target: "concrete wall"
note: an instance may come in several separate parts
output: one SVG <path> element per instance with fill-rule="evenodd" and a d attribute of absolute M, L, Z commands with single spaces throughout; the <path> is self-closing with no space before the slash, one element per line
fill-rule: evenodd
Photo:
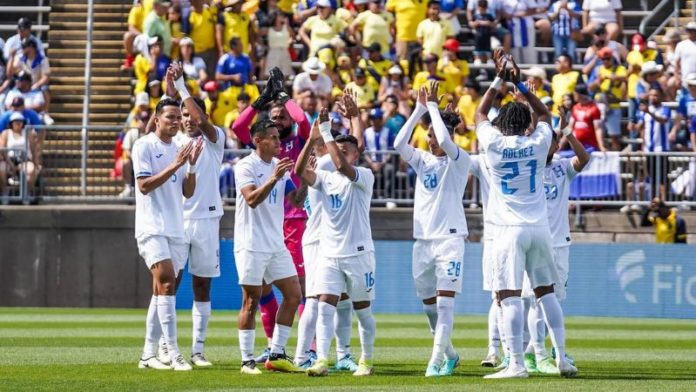
<path fill-rule="evenodd" d="M 0 306 L 63 306 L 86 307 L 145 307 L 152 289 L 150 273 L 139 259 L 134 238 L 134 208 L 130 206 L 91 206 L 78 206 L 0 207 Z M 585 230 L 572 234 L 576 243 L 619 242 L 651 243 L 655 240 L 650 228 L 634 228 L 625 215 L 610 213 L 590 213 L 585 216 Z M 408 209 L 391 210 L 375 208 L 371 215 L 374 240 L 410 240 L 412 235 L 412 211 Z M 467 214 L 471 241 L 479 241 L 482 225 L 481 216 L 473 211 Z M 233 238 L 233 209 L 227 209 L 221 225 L 221 237 Z M 696 214 L 685 215 L 690 234 L 696 227 Z M 696 235 L 690 235 L 690 243 L 696 242 Z"/>

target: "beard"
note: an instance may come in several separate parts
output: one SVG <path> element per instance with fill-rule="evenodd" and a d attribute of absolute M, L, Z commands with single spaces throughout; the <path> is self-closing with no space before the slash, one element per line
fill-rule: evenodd
<path fill-rule="evenodd" d="M 292 134 L 293 128 L 292 130 L 292 126 L 281 129 L 279 132 L 279 138 L 282 140 L 288 137 Z"/>

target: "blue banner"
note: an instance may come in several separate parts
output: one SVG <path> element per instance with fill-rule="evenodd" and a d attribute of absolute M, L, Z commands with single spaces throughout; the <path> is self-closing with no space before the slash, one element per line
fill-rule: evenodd
<path fill-rule="evenodd" d="M 696 318 L 696 246 L 685 245 L 599 244 L 577 244 L 570 247 L 570 269 L 568 285 L 568 298 L 562 305 L 566 315 L 593 316 L 676 318 Z M 422 313 L 422 303 L 416 296 L 411 270 L 412 241 L 375 241 L 377 261 L 375 313 Z M 482 247 L 480 243 L 467 243 L 463 272 L 464 280 L 462 294 L 457 297 L 456 310 L 458 314 L 487 314 L 491 299 L 490 293 L 482 291 L 481 259 Z M 214 280 L 211 297 L 213 309 L 239 309 L 241 302 L 241 291 L 238 285 L 231 240 L 221 240 L 220 264 L 222 276 Z M 177 309 L 190 309 L 192 302 L 191 278 L 187 272 L 182 281 L 177 300 Z"/>

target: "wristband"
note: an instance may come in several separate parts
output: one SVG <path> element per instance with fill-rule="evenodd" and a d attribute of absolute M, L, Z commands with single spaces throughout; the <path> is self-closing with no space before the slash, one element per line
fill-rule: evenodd
<path fill-rule="evenodd" d="M 498 90 L 501 86 L 503 84 L 503 80 L 499 77 L 496 76 L 495 78 L 489 87 L 489 89 Z"/>
<path fill-rule="evenodd" d="M 333 134 L 332 136 L 331 129 L 331 123 L 327 121 L 328 122 L 323 122 L 319 124 L 319 130 L 321 135 L 324 142 L 324 143 L 328 143 L 334 141 Z"/>
<path fill-rule="evenodd" d="M 182 102 L 187 99 L 191 97 L 186 86 L 184 78 L 183 77 L 179 77 L 175 82 L 174 80 L 174 86 L 179 94 L 181 98 Z"/>
<path fill-rule="evenodd" d="M 572 133 L 572 129 L 571 131 L 570 127 L 565 127 L 562 131 L 563 136 L 567 136 L 566 137 Z"/>
<path fill-rule="evenodd" d="M 529 90 L 526 85 L 522 82 L 519 82 L 515 85 L 522 94 L 526 94 L 529 93 Z"/>
<path fill-rule="evenodd" d="M 190 163 L 187 169 L 187 173 L 190 174 L 196 174 L 197 166 L 195 165 L 190 165 Z"/>

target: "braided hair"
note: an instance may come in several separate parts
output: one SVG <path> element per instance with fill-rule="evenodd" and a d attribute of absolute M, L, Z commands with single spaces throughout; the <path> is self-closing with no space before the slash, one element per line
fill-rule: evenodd
<path fill-rule="evenodd" d="M 501 132 L 504 136 L 519 136 L 524 135 L 532 120 L 529 108 L 524 104 L 516 102 L 510 102 L 503 106 L 500 110 L 494 124 Z"/>

